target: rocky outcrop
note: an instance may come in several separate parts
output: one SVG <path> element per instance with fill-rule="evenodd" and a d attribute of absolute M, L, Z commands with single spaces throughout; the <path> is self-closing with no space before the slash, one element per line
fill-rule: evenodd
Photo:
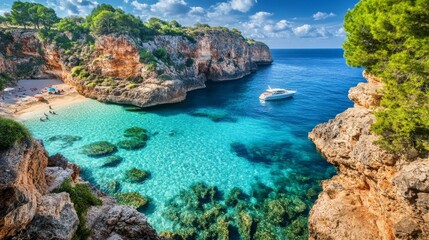
<path fill-rule="evenodd" d="M 251 50 L 251 60 L 252 62 L 257 64 L 258 65 L 267 65 L 272 63 L 273 61 L 272 56 L 270 52 L 270 50 L 267 45 L 261 42 L 255 42 L 250 44 Z"/>
<path fill-rule="evenodd" d="M 94 240 L 115 239 L 121 239 L 125 240 L 132 239 L 160 239 L 154 229 L 147 224 L 147 221 L 145 216 L 132 208 L 123 206 L 119 206 L 109 197 L 105 196 L 100 198 L 103 200 L 103 206 L 99 207 L 92 207 L 87 214 L 87 224 L 92 230 L 90 238 Z"/>
<path fill-rule="evenodd" d="M 38 202 L 43 194 L 46 192 L 46 183 L 44 171 L 47 165 L 47 161 L 46 152 L 40 143 L 36 141 L 32 141 L 14 147 L 9 150 L 0 152 L 0 230 L 0 239 L 13 235 L 25 227 L 33 218 L 37 211 Z"/>
<path fill-rule="evenodd" d="M 371 133 L 370 126 L 376 120 L 372 112 L 377 107 L 380 101 L 381 82 L 376 78 L 368 74 L 363 74 L 369 83 L 362 83 L 349 91 L 349 98 L 355 102 L 355 106 L 338 115 L 333 120 L 315 127 L 309 136 L 315 143 L 317 148 L 326 158 L 332 164 L 337 167 L 338 174 L 331 179 L 322 182 L 323 190 L 310 213 L 309 224 L 310 239 L 429 239 L 429 162 L 427 158 L 413 161 L 388 153 L 375 144 L 377 137 Z"/>
<path fill-rule="evenodd" d="M 40 141 L 33 140 L 21 144 L 17 144 L 9 150 L 0 150 L 0 239 L 12 239 L 27 240 L 34 239 L 47 240 L 51 239 L 64 240 L 71 240 L 78 230 L 79 219 L 72 200 L 67 192 L 52 193 L 52 189 L 57 189 L 66 178 L 78 183 L 82 182 L 78 175 L 80 168 L 74 164 L 70 163 L 62 156 L 58 154 L 48 158 L 48 154 Z M 148 224 L 144 215 L 136 210 L 125 206 L 120 206 L 111 198 L 93 188 L 93 194 L 102 199 L 103 204 L 99 206 L 92 206 L 85 219 L 91 231 L 90 239 L 159 239 L 154 229 Z"/>
<path fill-rule="evenodd" d="M 0 45 L 0 72 L 10 73 L 14 78 L 39 78 L 55 76 L 72 85 L 83 95 L 100 101 L 134 105 L 144 107 L 183 101 L 186 97 L 186 92 L 205 87 L 205 81 L 221 81 L 238 79 L 250 74 L 257 69 L 257 65 L 272 63 L 272 58 L 269 48 L 261 42 L 248 43 L 242 36 L 226 29 L 218 28 L 197 30 L 193 39 L 182 36 L 159 35 L 148 41 L 143 41 L 124 35 L 110 35 L 98 37 L 95 41 L 95 45 L 91 46 L 81 41 L 79 46 L 68 50 L 61 49 L 53 43 L 43 43 L 37 36 L 36 32 L 27 32 L 20 30 L 14 30 L 8 35 L 0 35 L 0 40 L 9 39 L 8 41 Z M 77 66 L 84 67 L 84 73 L 72 75 L 72 69 Z M 15 54 L 11 54 L 11 48 L 17 48 Z M 15 74 L 18 69 L 23 69 L 20 74 Z"/>
<path fill-rule="evenodd" d="M 71 239 L 74 235 L 77 229 L 79 221 L 76 212 L 68 194 L 63 192 L 64 193 L 52 194 L 47 194 L 42 196 L 39 202 L 37 211 L 31 222 L 18 235 L 13 237 L 13 239 L 44 240 L 48 239 L 67 240 Z"/>

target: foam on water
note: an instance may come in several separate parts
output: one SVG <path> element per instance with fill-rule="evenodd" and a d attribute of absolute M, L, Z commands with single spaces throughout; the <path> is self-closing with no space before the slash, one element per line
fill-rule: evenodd
<path fill-rule="evenodd" d="M 351 69 L 345 66 L 341 50 L 273 50 L 275 64 L 260 69 L 257 73 L 241 80 L 221 83 L 209 83 L 207 88 L 189 93 L 186 102 L 133 112 L 119 105 L 105 104 L 90 100 L 57 110 L 58 116 L 52 116 L 50 121 L 40 122 L 37 116 L 24 121 L 35 137 L 44 140 L 46 147 L 51 154 L 59 152 L 82 167 L 84 177 L 94 184 L 102 186 L 114 179 L 121 182 L 121 192 L 137 191 L 151 199 L 152 205 L 145 211 L 150 221 L 159 231 L 169 229 L 172 225 L 162 217 L 165 202 L 179 193 L 180 189 L 187 188 L 193 183 L 202 181 L 210 185 L 216 185 L 221 191 L 225 192 L 236 186 L 246 191 L 259 181 L 271 186 L 276 184 L 272 177 L 279 172 L 287 173 L 297 167 L 297 163 L 304 164 L 315 171 L 310 174 L 318 174 L 323 178 L 329 177 L 332 170 L 319 155 L 312 144 L 307 138 L 307 134 L 316 124 L 326 121 L 353 104 L 346 97 L 348 88 L 363 80 L 360 69 Z M 145 148 L 135 151 L 120 150 L 115 154 L 125 158 L 118 166 L 111 168 L 102 168 L 104 158 L 92 158 L 80 153 L 82 146 L 97 141 L 108 141 L 115 144 L 124 138 L 123 133 L 125 129 L 137 126 L 148 130 L 151 136 Z M 255 146 L 283 151 L 275 162 L 255 161 L 251 161 L 233 151 L 232 144 L 239 143 L 249 147 Z M 274 87 L 284 87 L 299 90 L 294 98 L 277 102 L 261 103 L 258 99 L 259 94 L 264 91 L 268 84 Z M 134 167 L 150 171 L 151 178 L 140 184 L 124 182 L 124 171 Z M 57 135 L 70 135 L 83 137 L 71 145 L 65 145 L 58 141 L 47 141 L 49 137 Z M 291 182 L 289 187 L 294 188 L 298 183 Z"/>

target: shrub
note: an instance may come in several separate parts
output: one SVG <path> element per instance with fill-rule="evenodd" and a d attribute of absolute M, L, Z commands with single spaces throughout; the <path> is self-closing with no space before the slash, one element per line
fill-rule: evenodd
<path fill-rule="evenodd" d="M 106 141 L 98 141 L 100 142 L 96 142 L 83 146 L 82 149 L 82 153 L 87 155 L 91 157 L 99 157 L 108 155 L 112 154 L 117 151 L 117 147 L 114 145 Z"/>
<path fill-rule="evenodd" d="M 73 204 L 79 219 L 79 223 L 78 228 L 75 235 L 72 239 L 80 239 L 82 240 L 87 238 L 90 234 L 91 230 L 85 226 L 86 222 L 85 217 L 86 213 L 91 206 L 97 206 L 102 204 L 102 201 L 92 194 L 87 184 L 77 184 L 72 186 L 70 179 L 66 179 L 60 186 L 60 187 L 54 190 L 55 193 L 66 192 L 68 193 Z"/>
<path fill-rule="evenodd" d="M 77 66 L 73 67 L 71 71 L 71 75 L 72 77 L 76 77 L 79 76 L 82 71 L 83 69 L 84 71 L 84 67 L 82 66 Z"/>
<path fill-rule="evenodd" d="M 186 65 L 187 67 L 191 67 L 194 63 L 194 60 L 192 58 L 188 58 L 186 61 Z"/>
<path fill-rule="evenodd" d="M 145 64 L 149 64 L 155 62 L 156 62 L 156 60 L 153 54 L 149 51 L 143 48 L 139 48 L 140 62 Z"/>
<path fill-rule="evenodd" d="M 426 156 L 429 151 L 429 121 L 428 117 L 429 107 L 429 97 L 428 93 L 429 85 L 429 71 L 427 58 L 429 51 L 428 37 L 429 33 L 428 24 L 429 15 L 427 9 L 427 1 L 400 1 L 378 0 L 365 0 L 360 2 L 345 15 L 345 30 L 347 34 L 347 39 L 343 46 L 347 64 L 356 67 L 364 67 L 366 71 L 381 78 L 384 84 L 382 92 L 383 96 L 379 110 L 375 114 L 376 120 L 371 129 L 380 136 L 379 144 L 384 148 L 392 152 L 404 154 L 411 158 L 417 155 Z"/>
<path fill-rule="evenodd" d="M 13 120 L 5 118 L 0 117 L 0 150 L 6 150 L 10 148 L 16 143 L 30 140 L 31 135 L 30 134 L 28 130 L 21 124 Z"/>
<path fill-rule="evenodd" d="M 168 74 L 162 74 L 157 78 L 164 81 L 170 80 L 173 80 L 172 76 Z"/>
<path fill-rule="evenodd" d="M 166 49 L 164 48 L 161 48 L 157 49 L 153 51 L 153 55 L 159 59 L 163 62 L 167 64 L 169 64 L 171 61 L 170 56 Z"/>
<path fill-rule="evenodd" d="M 9 74 L 4 73 L 0 73 L 0 90 L 2 90 L 14 80 L 8 75 Z"/>
<path fill-rule="evenodd" d="M 137 88 L 139 85 L 137 84 L 132 83 L 132 84 L 127 85 L 126 88 L 131 89 Z"/>
<path fill-rule="evenodd" d="M 149 199 L 136 192 L 131 192 L 127 193 L 120 193 L 115 195 L 115 199 L 119 202 L 118 203 L 132 207 L 136 209 L 140 209 L 143 208 L 148 205 L 149 201 Z"/>
<path fill-rule="evenodd" d="M 135 168 L 134 168 L 127 170 L 125 173 L 125 179 L 130 182 L 134 183 L 138 183 L 142 182 L 149 177 L 150 177 L 150 173 L 146 171 Z"/>

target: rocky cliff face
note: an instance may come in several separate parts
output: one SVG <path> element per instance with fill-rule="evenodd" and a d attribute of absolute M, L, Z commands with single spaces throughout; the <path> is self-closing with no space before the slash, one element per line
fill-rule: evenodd
<path fill-rule="evenodd" d="M 124 35 L 116 36 L 111 35 L 98 37 L 92 46 L 83 43 L 68 50 L 61 49 L 50 43 L 43 43 L 37 36 L 36 32 L 24 32 L 20 30 L 14 30 L 8 35 L 0 35 L 0 41 L 7 40 L 0 44 L 0 72 L 6 72 L 17 78 L 34 78 L 57 77 L 76 87 L 81 94 L 101 101 L 128 104 L 144 107 L 162 104 L 179 102 L 185 100 L 187 91 L 204 88 L 206 80 L 217 81 L 233 80 L 241 78 L 256 70 L 258 65 L 269 64 L 273 61 L 269 48 L 264 44 L 259 42 L 249 43 L 240 35 L 224 29 L 211 29 L 198 31 L 193 40 L 180 36 L 171 36 L 167 35 L 155 36 L 153 40 L 143 42 Z"/>
<path fill-rule="evenodd" d="M 332 121 L 316 126 L 309 135 L 318 149 L 330 163 L 337 167 L 338 174 L 331 179 L 323 182 L 323 191 L 310 212 L 309 225 L 310 239 L 429 239 L 429 159 L 408 160 L 388 153 L 373 142 L 378 138 L 370 132 L 370 126 L 375 120 L 373 110 L 377 108 L 380 100 L 379 90 L 382 86 L 380 80 L 367 74 L 363 74 L 369 83 L 361 83 L 349 91 L 349 98 L 355 102 L 355 106 L 338 115 Z"/>
<path fill-rule="evenodd" d="M 65 158 L 59 155 L 49 157 L 41 142 L 34 140 L 26 143 L 19 144 L 8 150 L 0 152 L 0 239 L 17 239 L 21 240 L 30 239 L 50 240 L 48 239 L 69 240 L 75 235 L 78 228 L 79 220 L 73 203 L 67 192 L 52 193 L 51 191 L 56 188 L 66 179 L 71 179 L 76 182 L 82 182 L 78 175 L 79 169 L 76 165 L 67 162 Z M 155 231 L 147 222 L 145 216 L 134 209 L 124 206 L 120 206 L 111 198 L 98 191 L 93 191 L 104 203 L 100 206 L 92 206 L 85 217 L 87 227 L 92 229 L 89 239 L 159 239 Z"/>

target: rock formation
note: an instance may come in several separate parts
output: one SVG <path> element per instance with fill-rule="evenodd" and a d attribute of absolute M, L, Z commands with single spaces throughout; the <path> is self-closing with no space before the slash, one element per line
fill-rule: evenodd
<path fill-rule="evenodd" d="M 79 222 L 78 215 L 72 200 L 67 192 L 52 193 L 51 191 L 56 188 L 67 178 L 77 183 L 82 181 L 78 176 L 79 169 L 76 165 L 67 162 L 65 158 L 58 154 L 48 158 L 48 155 L 41 142 L 34 140 L 21 144 L 16 144 L 12 149 L 0 151 L 0 239 L 15 239 L 23 240 L 30 239 L 50 240 L 48 239 L 69 240 L 76 234 Z M 99 206 L 92 206 L 88 211 L 85 218 L 86 226 L 91 230 L 89 239 L 160 239 L 153 228 L 148 224 L 144 215 L 136 210 L 129 207 L 119 205 L 111 198 L 93 188 L 93 193 L 102 200 L 103 204 Z"/>
<path fill-rule="evenodd" d="M 363 74 L 369 83 L 361 83 L 349 91 L 349 98 L 355 102 L 355 106 L 338 115 L 333 120 L 315 127 L 309 136 L 315 143 L 317 148 L 326 158 L 332 164 L 337 167 L 338 174 L 331 179 L 322 182 L 323 190 L 310 213 L 309 224 L 310 239 L 429 239 L 429 159 L 408 159 L 388 153 L 375 144 L 377 137 L 371 133 L 370 126 L 375 120 L 373 112 L 378 106 L 381 98 L 379 92 L 382 85 L 379 79 L 368 74 Z"/>
<path fill-rule="evenodd" d="M 56 77 L 76 87 L 80 94 L 100 101 L 134 105 L 144 107 L 162 104 L 179 102 L 185 100 L 187 91 L 204 88 L 206 80 L 217 81 L 233 80 L 241 78 L 256 70 L 258 65 L 269 64 L 273 61 L 269 48 L 262 42 L 248 42 L 240 35 L 226 29 L 209 29 L 197 30 L 192 40 L 183 36 L 157 35 L 151 40 L 143 41 L 124 35 L 108 35 L 97 37 L 94 46 L 79 39 L 78 45 L 66 50 L 59 47 L 55 43 L 39 39 L 37 32 L 32 31 L 14 30 L 0 35 L 0 70 L 16 78 L 37 78 Z"/>

